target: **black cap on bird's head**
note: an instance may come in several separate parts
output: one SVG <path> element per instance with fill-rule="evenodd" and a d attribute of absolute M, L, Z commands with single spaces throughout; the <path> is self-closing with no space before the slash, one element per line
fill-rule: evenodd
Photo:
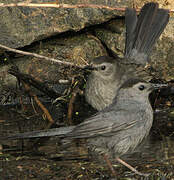
<path fill-rule="evenodd" d="M 168 84 L 158 84 L 147 82 L 143 80 L 136 78 L 131 78 L 124 82 L 120 88 L 121 91 L 121 89 L 125 89 L 127 90 L 131 88 L 137 91 L 144 92 L 142 91 L 149 92 L 149 93 L 156 89 L 158 89 L 163 88 L 168 86 Z"/>

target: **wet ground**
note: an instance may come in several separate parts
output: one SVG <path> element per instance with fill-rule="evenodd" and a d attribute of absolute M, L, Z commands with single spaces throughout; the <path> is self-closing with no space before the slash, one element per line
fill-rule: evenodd
<path fill-rule="evenodd" d="M 58 138 L 54 137 L 50 139 L 46 138 L 30 140 L 4 140 L 0 142 L 1 153 L 0 156 L 0 180 L 6 180 L 11 179 L 15 180 L 26 179 L 40 179 L 44 180 L 53 179 L 57 180 L 92 179 L 96 180 L 105 179 L 113 179 L 112 175 L 107 165 L 103 161 L 99 161 L 90 158 L 86 150 L 81 143 L 75 141 L 68 147 L 61 147 L 61 144 Z M 169 101 L 169 107 L 165 101 L 162 106 L 160 105 L 154 113 L 155 117 L 153 126 L 150 134 L 146 140 L 137 148 L 134 154 L 128 155 L 122 158 L 139 170 L 141 172 L 150 174 L 148 178 L 141 177 L 132 173 L 130 170 L 116 162 L 112 163 L 117 174 L 117 179 L 146 179 L 159 180 L 174 179 L 174 110 L 172 105 Z M 39 129 L 47 128 L 48 122 L 43 113 L 35 103 L 31 105 L 0 106 L 0 135 L 2 136 Z M 46 106 L 56 122 L 57 126 L 61 126 L 66 124 L 66 106 L 53 106 L 49 104 Z M 87 116 L 82 113 L 83 111 L 77 106 L 78 112 L 75 109 L 73 120 L 78 119 L 83 119 Z M 89 112 L 85 110 L 88 114 L 92 113 L 89 108 Z M 85 107 L 86 110 L 89 107 Z"/>

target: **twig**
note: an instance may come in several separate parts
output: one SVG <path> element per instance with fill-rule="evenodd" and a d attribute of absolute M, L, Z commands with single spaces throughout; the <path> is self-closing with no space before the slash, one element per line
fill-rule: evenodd
<path fill-rule="evenodd" d="M 38 106 L 40 107 L 46 116 L 49 122 L 52 124 L 54 123 L 54 119 L 53 121 L 52 117 L 49 112 L 46 108 L 41 102 L 38 98 L 30 89 L 29 85 L 22 81 L 26 90 L 28 91 L 31 97 L 33 97 Z"/>
<path fill-rule="evenodd" d="M 0 48 L 6 49 L 6 50 L 21 54 L 29 56 L 31 56 L 41 59 L 43 59 L 54 62 L 55 63 L 62 64 L 60 65 L 72 66 L 77 67 L 82 69 L 87 65 L 76 65 L 70 62 L 67 62 L 61 61 L 57 59 L 51 58 L 41 55 L 34 53 L 32 53 L 28 52 L 15 49 L 5 46 L 1 44 L 0 43 Z"/>
<path fill-rule="evenodd" d="M 68 110 L 67 117 L 68 125 L 73 125 L 72 118 L 74 108 L 74 104 L 78 93 L 79 93 L 80 90 L 78 86 L 77 85 L 71 94 L 72 96 L 69 102 L 68 106 Z"/>
<path fill-rule="evenodd" d="M 36 3 L 31 3 L 23 2 L 21 3 L 12 3 L 10 4 L 0 3 L 0 7 L 20 7 L 18 6 L 27 7 L 46 7 L 61 8 L 86 8 L 88 7 L 102 9 L 107 9 L 112 10 L 125 11 L 125 8 L 112 7 L 104 5 L 88 4 L 78 4 L 74 5 L 68 4 L 64 4 L 48 3 L 44 3 L 40 4 Z"/>
<path fill-rule="evenodd" d="M 114 10 L 121 11 L 125 11 L 126 8 L 124 7 L 112 7 L 104 5 L 90 4 L 78 4 L 74 5 L 68 4 L 58 4 L 57 2 L 53 2 L 49 3 L 50 2 L 44 3 L 40 3 L 42 4 L 36 3 L 23 2 L 19 3 L 12 3 L 10 4 L 0 3 L 0 7 L 29 7 L 33 8 L 38 7 L 51 8 L 49 7 L 54 8 L 71 8 L 69 9 L 78 8 L 92 8 L 103 9 Z M 172 9 L 168 10 L 172 13 L 174 12 L 174 9 Z M 140 10 L 140 8 L 136 8 L 136 11 L 139 12 Z"/>
<path fill-rule="evenodd" d="M 52 124 L 54 123 L 54 119 L 53 121 L 52 117 L 47 109 L 46 107 L 45 109 L 45 107 L 38 98 L 35 94 L 31 93 L 31 94 L 34 98 L 35 101 L 45 114 L 49 122 Z"/>
<path fill-rule="evenodd" d="M 49 97 L 53 98 L 54 99 L 60 96 L 61 95 L 57 93 L 51 88 L 44 83 L 35 79 L 35 78 L 28 74 L 23 73 L 19 72 L 19 70 L 15 68 L 17 67 L 12 66 L 8 71 L 8 73 L 12 74 L 14 76 L 20 80 L 21 80 L 30 86 L 33 86 L 34 87 L 40 91 L 44 93 Z"/>
<path fill-rule="evenodd" d="M 38 98 L 31 90 L 30 85 L 32 84 L 33 86 L 32 82 L 34 82 L 34 86 L 35 85 L 40 82 L 38 82 L 33 79 L 32 80 L 32 76 L 31 78 L 30 75 L 20 73 L 20 72 L 16 66 L 14 67 L 11 68 L 11 70 L 10 68 L 8 72 L 14 76 L 18 79 L 18 81 L 22 82 L 26 91 L 30 94 L 31 98 L 32 96 L 39 107 L 40 107 L 47 117 L 48 121 L 52 124 L 54 123 L 54 121 L 51 116 L 49 112 L 41 102 Z M 42 86 L 41 83 L 40 86 Z M 44 89 L 43 86 L 42 88 Z"/>

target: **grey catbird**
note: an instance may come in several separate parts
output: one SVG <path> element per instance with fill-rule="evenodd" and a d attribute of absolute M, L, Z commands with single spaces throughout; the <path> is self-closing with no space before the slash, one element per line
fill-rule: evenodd
<path fill-rule="evenodd" d="M 169 10 L 159 9 L 157 3 L 146 3 L 141 10 L 138 18 L 134 9 L 128 8 L 127 7 L 125 15 L 126 31 L 126 40 L 124 58 L 120 58 L 115 55 L 115 58 L 106 56 L 102 56 L 95 59 L 91 62 L 93 69 L 92 73 L 89 75 L 86 86 L 85 92 L 85 96 L 88 103 L 92 105 L 95 109 L 100 110 L 111 104 L 113 99 L 116 95 L 117 91 L 124 81 L 130 78 L 138 77 L 147 81 L 151 79 L 150 75 L 146 71 L 145 66 L 148 62 L 150 53 L 156 41 L 159 37 L 163 31 L 167 24 L 169 19 Z"/>
<path fill-rule="evenodd" d="M 11 136 L 5 138 L 13 139 L 20 138 L 28 138 L 50 136 L 59 136 L 63 138 L 74 139 L 79 139 L 84 138 L 87 142 L 87 146 L 90 151 L 105 155 L 114 158 L 121 163 L 124 162 L 118 157 L 131 151 L 147 136 L 152 125 L 153 117 L 153 111 L 148 99 L 149 94 L 152 90 L 163 86 L 160 85 L 148 83 L 142 80 L 136 79 L 130 79 L 125 82 L 121 87 L 117 95 L 114 99 L 112 104 L 107 107 L 103 110 L 97 113 L 80 124 L 76 126 L 63 127 L 46 130 L 31 132 L 24 133 Z M 141 175 L 143 175 L 132 167 L 131 166 L 131 170 Z"/>

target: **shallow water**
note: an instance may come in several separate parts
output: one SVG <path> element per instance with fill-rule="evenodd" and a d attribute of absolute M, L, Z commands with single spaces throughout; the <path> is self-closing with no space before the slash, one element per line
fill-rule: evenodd
<path fill-rule="evenodd" d="M 50 138 L 45 138 L 34 140 L 3 140 L 0 147 L 2 150 L 0 158 L 0 169 L 1 179 L 19 179 L 24 177 L 24 179 L 111 179 L 112 177 L 111 173 L 107 166 L 103 161 L 99 162 L 88 157 L 88 154 L 80 143 L 75 142 L 68 148 L 62 148 L 58 138 L 54 137 Z M 137 148 L 133 154 L 127 155 L 121 158 L 142 172 L 152 174 L 147 179 L 159 179 L 163 180 L 168 179 L 174 179 L 174 118 L 171 112 L 173 108 L 169 108 L 165 111 L 157 111 L 154 113 L 155 117 L 152 129 L 147 139 Z M 30 105 L 26 105 L 25 110 L 15 106 L 7 107 L 1 107 L 0 112 L 0 129 L 1 136 L 39 129 L 46 127 L 48 123 L 44 118 L 43 113 L 40 111 L 34 112 Z M 126 168 L 116 162 L 112 164 L 117 174 L 117 179 L 146 179 L 134 174 Z M 63 123 L 64 119 L 59 120 L 59 124 Z"/>

